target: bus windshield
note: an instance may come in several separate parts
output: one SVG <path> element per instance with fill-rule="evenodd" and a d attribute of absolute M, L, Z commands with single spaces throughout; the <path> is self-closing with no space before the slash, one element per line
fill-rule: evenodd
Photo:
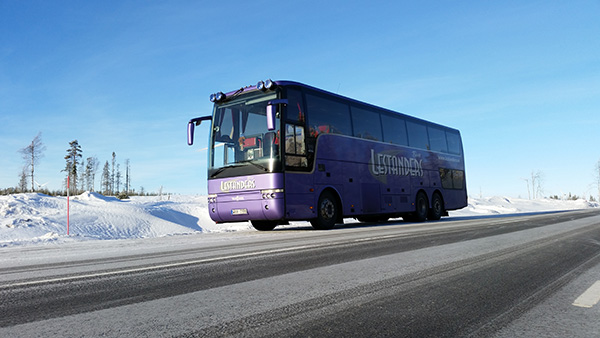
<path fill-rule="evenodd" d="M 218 178 L 280 171 L 281 167 L 279 159 L 279 119 L 276 119 L 275 130 L 268 130 L 266 110 L 268 102 L 277 99 L 277 93 L 262 93 L 235 99 L 231 101 L 215 105 L 209 155 L 209 178 Z"/>

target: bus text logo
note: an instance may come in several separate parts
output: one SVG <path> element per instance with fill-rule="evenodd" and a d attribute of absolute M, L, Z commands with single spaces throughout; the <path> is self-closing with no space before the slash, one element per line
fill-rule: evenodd
<path fill-rule="evenodd" d="M 395 156 L 387 154 L 377 153 L 371 148 L 371 153 L 370 170 L 372 174 L 376 176 L 385 175 L 408 176 L 423 176 L 422 159 L 410 158 L 399 156 Z"/>
<path fill-rule="evenodd" d="M 227 192 L 235 190 L 243 190 L 252 189 L 256 188 L 256 184 L 254 179 L 248 178 L 250 179 L 242 180 L 238 180 L 222 181 L 220 187 L 222 192 Z"/>

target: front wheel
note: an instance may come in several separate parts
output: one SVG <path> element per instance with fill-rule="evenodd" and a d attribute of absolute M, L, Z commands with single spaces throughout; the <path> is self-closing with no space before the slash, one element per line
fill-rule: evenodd
<path fill-rule="evenodd" d="M 317 209 L 317 218 L 311 220 L 311 224 L 314 229 L 321 230 L 326 230 L 331 229 L 334 227 L 339 215 L 340 211 L 334 194 L 329 191 L 324 191 L 321 195 L 318 202 Z"/>

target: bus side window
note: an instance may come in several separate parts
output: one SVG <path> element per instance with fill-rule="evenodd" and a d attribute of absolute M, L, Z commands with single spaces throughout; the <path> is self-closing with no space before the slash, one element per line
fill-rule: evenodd
<path fill-rule="evenodd" d="M 380 114 L 372 111 L 354 107 L 351 107 L 351 111 L 353 126 L 353 133 L 355 137 L 371 140 L 378 141 L 382 141 L 382 131 L 380 118 Z"/>
<path fill-rule="evenodd" d="M 408 141 L 405 121 L 401 117 L 395 116 L 390 116 L 386 114 L 382 114 L 381 116 L 383 128 L 384 141 L 390 143 L 401 145 L 408 145 Z"/>
<path fill-rule="evenodd" d="M 448 153 L 448 148 L 447 144 L 445 131 L 439 128 L 432 126 L 427 127 L 428 130 L 430 150 L 435 151 L 443 152 Z"/>
<path fill-rule="evenodd" d="M 461 151 L 461 146 L 460 135 L 458 132 L 450 131 L 446 131 L 446 137 L 448 145 L 448 149 L 449 153 L 453 154 L 460 155 Z"/>
<path fill-rule="evenodd" d="M 406 121 L 407 126 L 409 146 L 429 150 L 428 138 L 427 134 L 427 130 L 426 126 L 418 122 Z"/>
<path fill-rule="evenodd" d="M 306 94 L 306 98 L 308 118 L 308 123 L 311 129 L 310 132 L 312 137 L 325 132 L 352 136 L 352 133 L 350 117 L 350 110 L 348 105 L 332 100 L 322 98 L 314 95 Z"/>

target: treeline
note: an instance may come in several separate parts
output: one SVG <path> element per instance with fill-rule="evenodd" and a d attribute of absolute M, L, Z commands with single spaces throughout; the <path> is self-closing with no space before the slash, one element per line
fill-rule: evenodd
<path fill-rule="evenodd" d="M 64 171 L 67 175 L 64 185 L 68 189 L 70 194 L 78 194 L 87 191 L 96 192 L 95 182 L 100 163 L 97 157 L 94 156 L 83 159 L 82 150 L 77 140 L 74 140 L 69 143 L 69 148 L 65 157 L 66 165 Z M 131 170 L 129 158 L 124 161 L 124 173 L 122 172 L 120 164 L 116 162 L 116 153 L 112 152 L 110 163 L 107 159 L 101 171 L 99 192 L 106 196 L 117 196 L 120 198 L 127 198 L 133 191 L 131 188 Z"/>
<path fill-rule="evenodd" d="M 159 195 L 155 193 L 147 193 L 142 186 L 138 193 L 131 186 L 131 167 L 129 158 L 124 160 L 123 167 L 117 161 L 116 153 L 112 152 L 111 159 L 105 161 L 100 174 L 100 185 L 96 188 L 97 176 L 101 163 L 96 156 L 91 156 L 84 159 L 82 147 L 77 140 L 71 141 L 64 157 L 65 161 L 65 168 L 61 171 L 66 174 L 62 190 L 50 190 L 44 187 L 48 183 L 40 184 L 35 179 L 35 170 L 44 154 L 46 148 L 41 139 L 41 133 L 38 133 L 29 145 L 17 151 L 23 156 L 23 166 L 18 176 L 19 180 L 16 187 L 0 188 L 0 195 L 28 192 L 38 192 L 54 196 L 67 194 L 67 186 L 71 195 L 81 194 L 85 191 L 97 192 L 107 196 L 116 196 L 120 198 L 126 198 L 130 196 L 136 196 Z"/>

